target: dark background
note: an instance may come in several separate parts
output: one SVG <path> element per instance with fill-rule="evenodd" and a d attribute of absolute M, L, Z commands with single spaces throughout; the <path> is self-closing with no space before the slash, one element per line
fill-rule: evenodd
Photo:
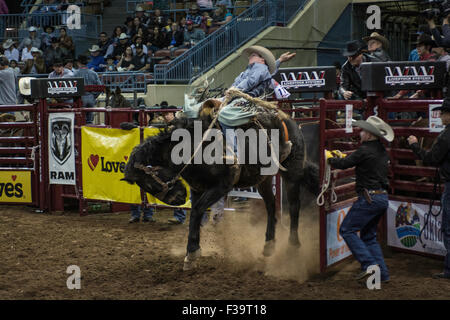
<path fill-rule="evenodd" d="M 19 0 L 6 0 L 6 3 L 8 7 L 10 15 L 11 14 L 18 13 L 22 13 L 24 9 L 20 6 L 21 1 Z"/>

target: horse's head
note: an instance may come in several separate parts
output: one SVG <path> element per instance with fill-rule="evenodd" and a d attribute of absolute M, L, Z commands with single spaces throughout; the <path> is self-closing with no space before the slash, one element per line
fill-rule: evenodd
<path fill-rule="evenodd" d="M 173 180 L 177 174 L 176 168 L 171 168 L 169 164 L 170 160 L 170 133 L 164 132 L 157 136 L 149 138 L 141 144 L 135 147 L 130 156 L 124 171 L 125 176 L 122 180 L 139 185 L 143 190 L 151 194 L 163 202 L 173 206 L 183 205 L 186 201 L 187 191 L 185 186 L 180 179 Z"/>
<path fill-rule="evenodd" d="M 106 102 L 105 100 L 106 106 L 113 108 L 129 108 L 131 107 L 131 103 L 122 95 L 120 87 L 116 87 L 116 90 L 112 93 L 108 87 L 106 87 L 105 90 L 106 98 Z"/>

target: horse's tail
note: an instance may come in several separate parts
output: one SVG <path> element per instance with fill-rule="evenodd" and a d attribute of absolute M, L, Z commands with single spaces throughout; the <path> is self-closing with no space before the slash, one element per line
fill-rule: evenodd
<path fill-rule="evenodd" d="M 320 186 L 319 177 L 319 169 L 318 165 L 312 162 L 307 160 L 303 168 L 303 177 L 302 182 L 311 193 L 317 196 L 319 193 Z"/>

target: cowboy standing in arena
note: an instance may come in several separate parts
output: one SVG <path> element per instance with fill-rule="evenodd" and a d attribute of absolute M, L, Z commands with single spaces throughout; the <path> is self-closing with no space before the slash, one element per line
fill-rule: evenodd
<path fill-rule="evenodd" d="M 370 275 L 367 267 L 378 264 L 381 272 L 381 282 L 389 281 L 389 272 L 384 260 L 381 248 L 376 238 L 378 223 L 388 207 L 388 196 L 387 192 L 388 182 L 388 172 L 389 156 L 380 138 L 384 139 L 390 142 L 394 140 L 394 133 L 391 127 L 381 119 L 375 116 L 371 116 L 366 121 L 360 120 L 353 123 L 362 129 L 360 135 L 361 145 L 355 152 L 346 157 L 336 157 L 327 151 L 327 161 L 333 168 L 344 169 L 355 167 L 356 177 L 356 191 L 358 195 L 358 199 L 352 206 L 342 223 L 339 232 L 354 256 L 361 265 L 362 272 L 357 275 L 355 279 L 360 280 Z M 360 231 L 360 237 L 356 234 Z"/>
<path fill-rule="evenodd" d="M 418 143 L 418 139 L 414 136 L 410 136 L 408 139 L 408 143 L 415 154 L 423 161 L 424 165 L 428 165 L 439 166 L 440 176 L 444 178 L 445 182 L 445 188 L 441 198 L 442 214 L 442 221 L 441 228 L 443 236 L 443 242 L 447 252 L 444 265 L 444 270 L 442 273 L 434 274 L 432 278 L 443 278 L 450 279 L 450 152 L 450 98 L 446 98 L 442 106 L 433 109 L 433 111 L 441 110 L 441 120 L 445 128 L 436 139 L 430 151 L 423 150 Z"/>

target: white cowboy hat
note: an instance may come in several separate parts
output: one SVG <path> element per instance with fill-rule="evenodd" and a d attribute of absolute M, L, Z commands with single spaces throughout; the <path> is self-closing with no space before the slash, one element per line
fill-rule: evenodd
<path fill-rule="evenodd" d="M 31 80 L 36 79 L 35 77 L 23 77 L 19 79 L 19 91 L 22 95 L 26 96 L 30 96 L 31 94 Z"/>
<path fill-rule="evenodd" d="M 121 33 L 120 37 L 119 35 L 119 40 L 127 39 L 130 37 L 125 33 Z"/>
<path fill-rule="evenodd" d="M 352 125 L 359 127 L 364 130 L 378 137 L 384 138 L 389 142 L 393 142 L 395 135 L 393 129 L 386 123 L 383 120 L 376 116 L 370 116 L 366 121 L 362 120 L 354 121 Z"/>
<path fill-rule="evenodd" d="M 37 48 L 36 47 L 32 47 L 30 51 L 30 53 L 39 52 L 37 53 L 43 54 L 43 52 Z"/>
<path fill-rule="evenodd" d="M 32 26 L 27 30 L 30 32 L 36 32 L 37 30 L 37 28 L 33 26 Z"/>
<path fill-rule="evenodd" d="M 136 6 L 135 12 L 144 12 L 145 10 L 140 6 Z"/>
<path fill-rule="evenodd" d="M 98 45 L 94 45 L 88 50 L 91 52 L 93 52 L 100 51 L 100 47 Z"/>
<path fill-rule="evenodd" d="M 243 50 L 243 53 L 247 55 L 248 58 L 252 53 L 256 53 L 262 57 L 265 61 L 269 69 L 269 71 L 272 75 L 276 70 L 276 60 L 274 56 L 271 52 L 271 51 L 261 46 L 259 46 L 255 45 L 250 47 Z"/>
<path fill-rule="evenodd" d="M 8 41 L 7 39 L 3 45 L 4 50 L 5 49 L 9 49 L 14 43 L 15 42 L 11 39 L 8 39 Z"/>

